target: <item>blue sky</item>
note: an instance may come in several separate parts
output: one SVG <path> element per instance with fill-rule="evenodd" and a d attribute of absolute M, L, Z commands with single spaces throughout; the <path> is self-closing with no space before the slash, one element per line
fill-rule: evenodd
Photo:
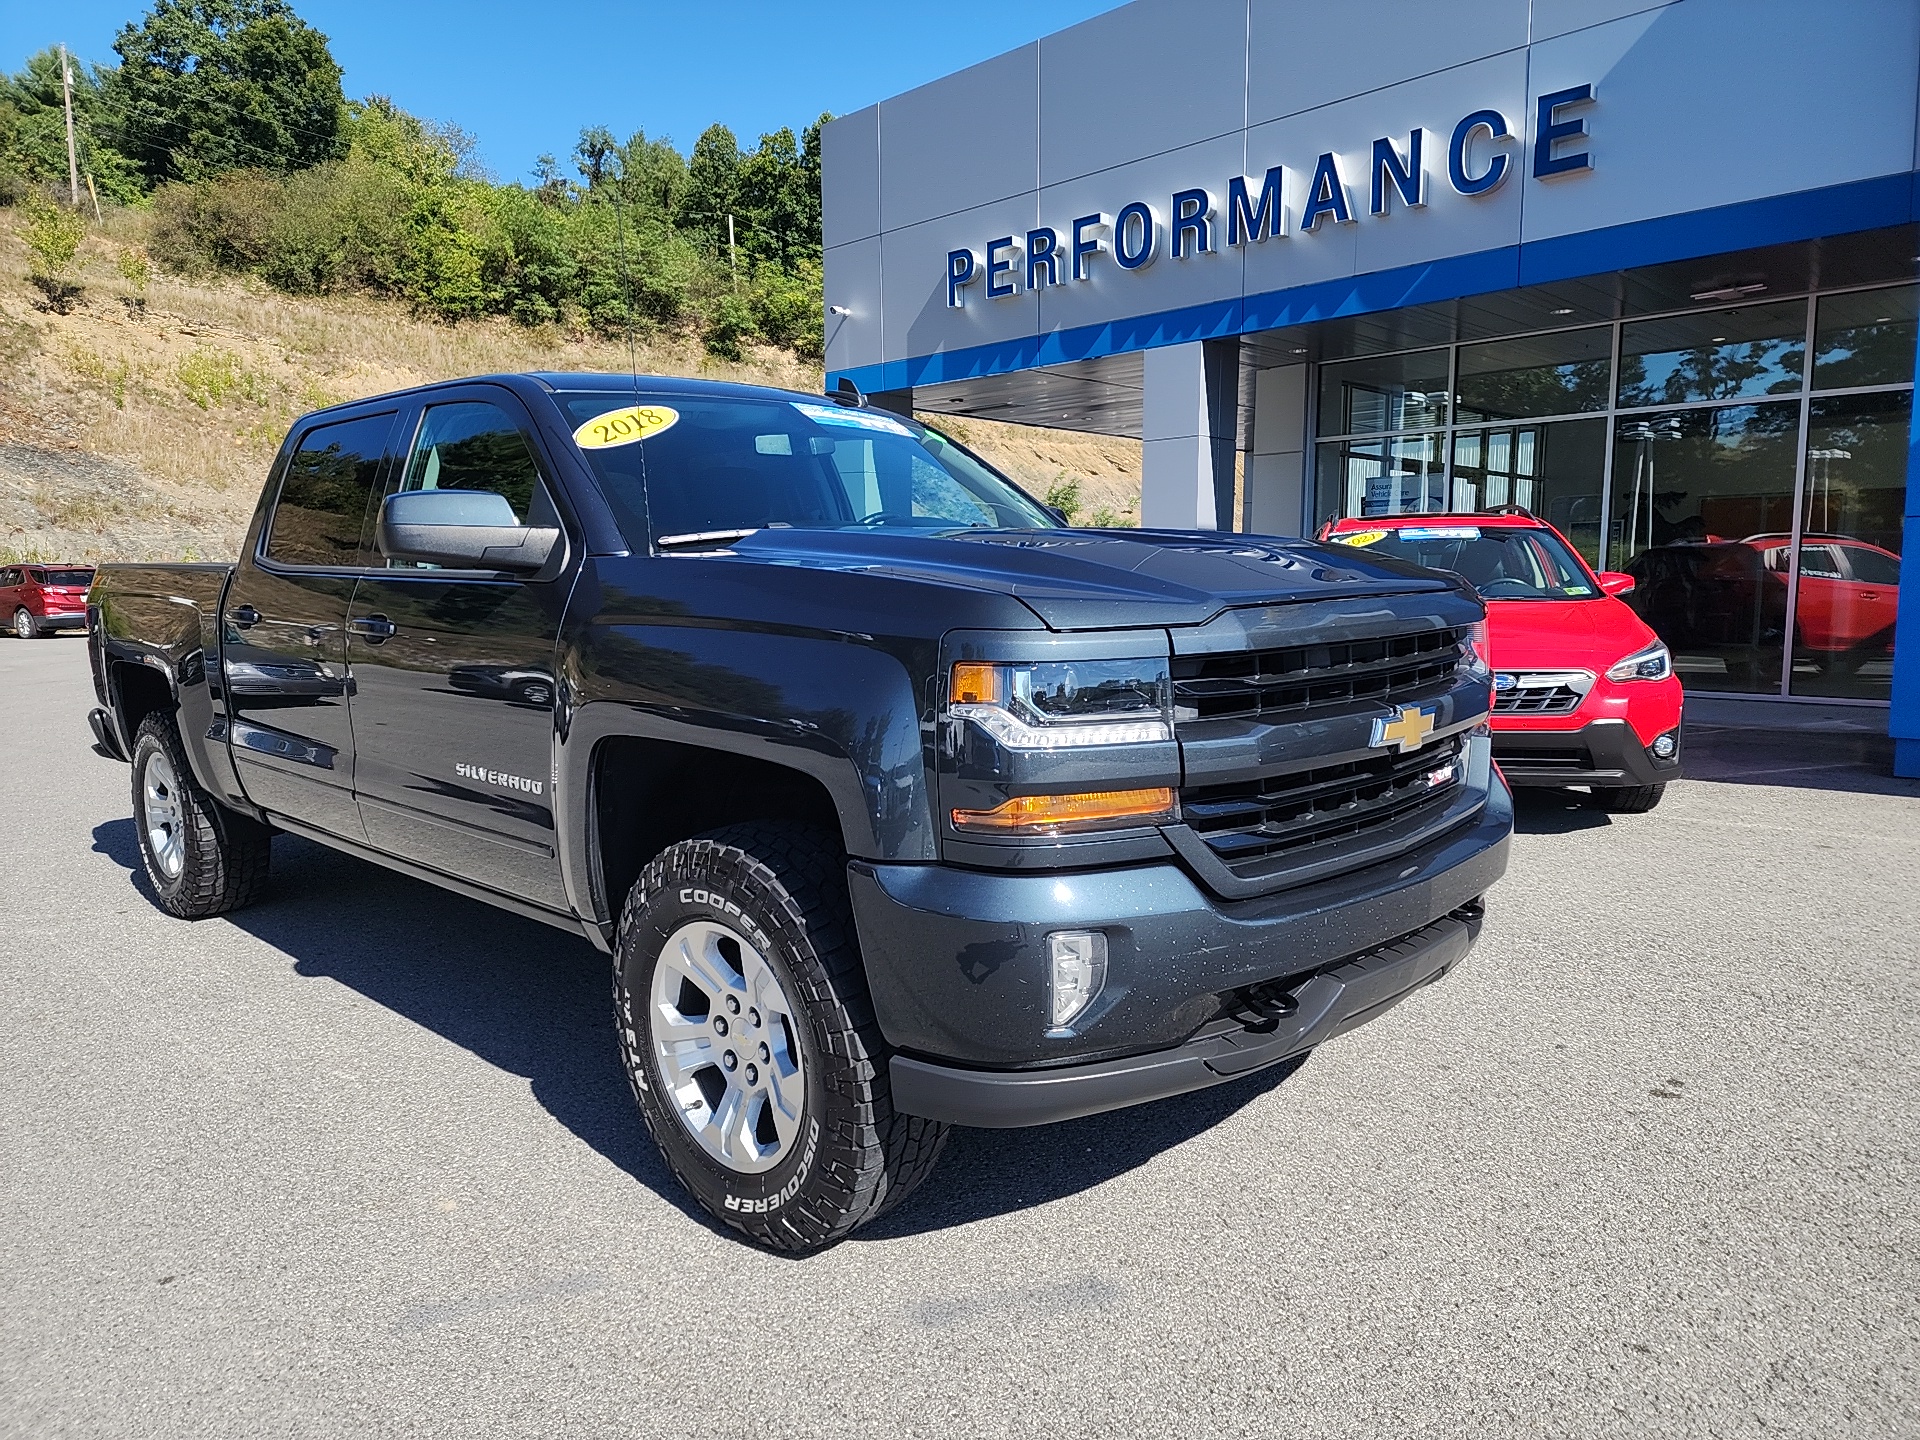
<path fill-rule="evenodd" d="M 294 0 L 298 13 L 328 36 L 350 98 L 383 92 L 415 114 L 460 125 L 478 137 L 482 159 L 501 180 L 527 179 L 540 152 L 566 157 L 583 126 L 603 122 L 623 137 L 635 129 L 670 137 L 683 152 L 713 120 L 730 124 L 749 148 L 758 134 L 788 124 L 797 130 L 824 110 L 843 114 L 1114 7 L 1118 0 L 1055 0 L 1043 6 L 1009 0 L 968 0 L 964 5 L 913 0 L 566 0 L 548 5 L 479 0 Z M 17 71 L 30 53 L 61 40 L 88 61 L 112 63 L 112 40 L 122 25 L 145 11 L 145 0 L 63 0 L 57 5 L 0 0 L 0 66 Z"/>

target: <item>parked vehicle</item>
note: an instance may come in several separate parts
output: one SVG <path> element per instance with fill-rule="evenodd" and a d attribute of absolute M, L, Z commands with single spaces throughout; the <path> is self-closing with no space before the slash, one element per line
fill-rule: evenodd
<path fill-rule="evenodd" d="M 1666 645 L 1621 599 L 1636 583 L 1628 574 L 1593 571 L 1558 531 L 1522 510 L 1481 514 L 1372 517 L 1337 521 L 1324 532 L 1336 542 L 1459 574 L 1488 602 L 1489 648 L 1494 669 L 1493 754 L 1510 784 L 1520 786 L 1585 786 L 1601 808 L 1634 814 L 1652 809 L 1681 770 L 1682 691 Z"/>
<path fill-rule="evenodd" d="M 617 1035 L 641 1113 L 673 1169 L 710 1213 L 762 1244 L 798 1252 L 828 1244 L 900 1201 L 932 1168 L 950 1125 L 1020 1126 L 1082 1116 L 1219 1083 L 1302 1055 L 1447 973 L 1470 949 L 1507 855 L 1512 799 L 1491 764 L 1483 604 L 1462 581 L 1354 550 L 1208 533 L 1075 530 L 950 439 L 857 401 L 700 381 L 547 374 L 436 385 L 326 410 L 297 421 L 275 464 L 237 566 L 104 566 L 95 591 L 93 730 L 102 751 L 129 759 L 145 874 L 163 907 L 187 918 L 231 911 L 261 892 L 274 831 L 298 834 L 583 936 L 614 958 Z M 253 688 L 278 656 L 294 670 L 278 701 Z M 551 676 L 544 701 L 513 677 Z"/>
<path fill-rule="evenodd" d="M 1900 579 L 1900 557 L 1895 553 L 1852 536 L 1808 533 L 1801 538 L 1794 630 L 1794 655 L 1812 660 L 1821 668 L 1851 673 L 1867 660 L 1889 658 L 1892 652 Z M 1751 535 L 1741 544 L 1758 552 L 1759 561 L 1773 585 L 1783 591 L 1791 570 L 1792 538 L 1786 534 Z"/>
<path fill-rule="evenodd" d="M 29 639 L 54 635 L 64 630 L 85 631 L 87 624 L 87 594 L 95 576 L 92 566 L 27 564 L 0 567 L 0 613 L 8 617 L 10 631 L 16 638 Z"/>

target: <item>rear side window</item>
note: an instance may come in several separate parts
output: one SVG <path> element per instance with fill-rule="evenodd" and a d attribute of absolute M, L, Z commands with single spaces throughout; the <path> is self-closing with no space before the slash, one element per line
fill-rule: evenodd
<path fill-rule="evenodd" d="M 271 523 L 266 550 L 267 559 L 287 564 L 328 567 L 360 565 L 363 533 L 370 500 L 374 495 L 393 417 L 391 412 L 318 426 L 305 433 L 288 465 Z"/>

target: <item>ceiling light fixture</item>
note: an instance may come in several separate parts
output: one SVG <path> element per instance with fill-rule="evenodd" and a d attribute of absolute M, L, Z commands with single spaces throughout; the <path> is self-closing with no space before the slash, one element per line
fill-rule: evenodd
<path fill-rule="evenodd" d="M 1727 285 L 1691 293 L 1690 298 L 1697 302 L 1724 301 L 1738 300 L 1747 296 L 1765 291 L 1769 287 L 1761 281 L 1745 284 Z"/>
<path fill-rule="evenodd" d="M 1574 313 L 1574 309 L 1570 307 L 1554 308 L 1549 313 L 1554 316 L 1566 316 Z"/>

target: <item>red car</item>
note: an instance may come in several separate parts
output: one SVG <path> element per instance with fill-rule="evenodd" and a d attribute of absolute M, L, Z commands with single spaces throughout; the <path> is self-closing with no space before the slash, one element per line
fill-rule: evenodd
<path fill-rule="evenodd" d="M 1555 528 L 1526 513 L 1400 515 L 1340 520 L 1323 529 L 1320 538 L 1462 575 L 1487 602 L 1490 657 L 1494 668 L 1493 755 L 1513 786 L 1586 786 L 1603 809 L 1636 813 L 1651 809 L 1681 770 L 1682 691 L 1666 646 L 1619 597 L 1634 587 L 1633 577 L 1613 572 L 1594 573 Z"/>
<path fill-rule="evenodd" d="M 53 634 L 63 630 L 85 631 L 87 595 L 95 575 L 92 567 L 61 565 L 25 564 L 0 567 L 0 615 L 6 616 L 11 633 L 24 640 Z"/>

